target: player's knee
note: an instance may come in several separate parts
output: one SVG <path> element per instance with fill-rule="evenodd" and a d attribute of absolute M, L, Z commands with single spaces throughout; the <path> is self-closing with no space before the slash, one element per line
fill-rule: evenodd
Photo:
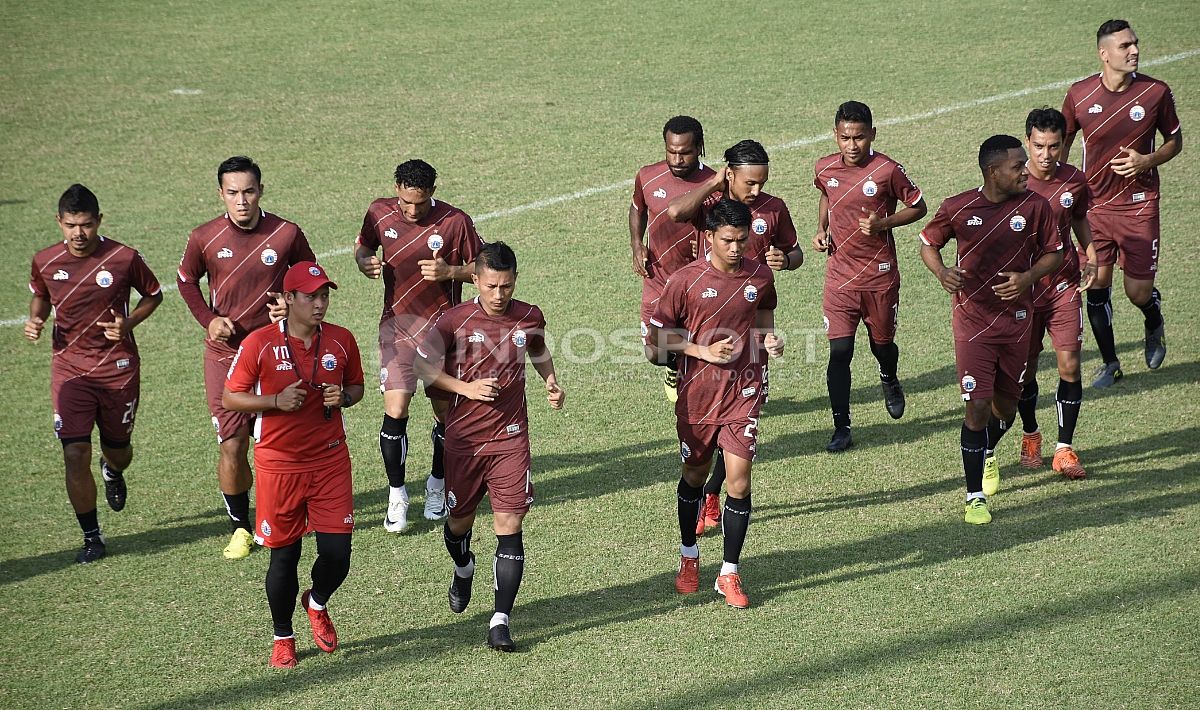
<path fill-rule="evenodd" d="M 91 455 L 91 444 L 89 439 L 88 441 L 63 441 L 63 456 L 68 476 L 88 471 Z"/>
<path fill-rule="evenodd" d="M 496 513 L 494 519 L 494 531 L 496 535 L 514 535 L 521 532 L 524 513 Z"/>
<path fill-rule="evenodd" d="M 132 463 L 133 455 L 133 449 L 131 444 L 127 442 L 122 446 L 112 446 L 107 443 L 102 441 L 102 451 L 105 459 L 111 467 L 123 472 Z"/>
<path fill-rule="evenodd" d="M 836 338 L 829 341 L 830 347 L 830 353 L 829 358 L 831 364 L 842 365 L 847 365 L 851 363 L 854 352 L 854 337 L 850 337 Z"/>
<path fill-rule="evenodd" d="M 236 463 L 246 459 L 249 448 L 249 442 L 248 431 L 244 427 L 238 429 L 233 436 L 224 439 L 219 443 L 220 457 L 228 463 Z"/>
<path fill-rule="evenodd" d="M 712 459 L 701 464 L 693 465 L 684 464 L 681 475 L 684 481 L 690 486 L 695 487 L 699 487 L 703 486 L 707 477 Z"/>
<path fill-rule="evenodd" d="M 986 428 L 988 422 L 991 414 L 992 406 L 991 400 L 987 399 L 981 400 L 972 400 L 966 403 L 965 412 L 965 421 L 967 428 L 973 431 L 980 431 Z"/>
<path fill-rule="evenodd" d="M 1145 305 L 1152 299 L 1154 283 L 1152 280 L 1138 280 L 1127 278 L 1124 281 L 1124 288 L 1127 296 L 1131 303 L 1140 307 Z"/>
<path fill-rule="evenodd" d="M 268 570 L 268 576 L 294 574 L 297 568 L 301 554 L 301 541 L 297 541 L 284 547 L 271 548 L 270 560 Z"/>
<path fill-rule="evenodd" d="M 336 565 L 349 567 L 351 555 L 351 533 L 316 533 L 318 555 Z"/>
<path fill-rule="evenodd" d="M 1065 352 L 1060 354 L 1058 362 L 1058 370 L 1060 379 L 1069 382 L 1078 382 L 1081 378 L 1081 362 L 1080 353 L 1076 352 Z"/>
<path fill-rule="evenodd" d="M 1087 291 L 1087 304 L 1091 307 L 1101 307 L 1106 305 L 1111 300 L 1111 289 L 1109 285 L 1105 285 L 1101 286 L 1097 285 Z"/>

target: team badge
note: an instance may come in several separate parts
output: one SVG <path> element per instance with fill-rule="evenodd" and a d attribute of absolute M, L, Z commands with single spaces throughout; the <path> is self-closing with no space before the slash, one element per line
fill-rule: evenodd
<path fill-rule="evenodd" d="M 1145 118 L 1145 109 L 1140 105 L 1135 105 L 1130 109 L 1129 114 L 1132 121 L 1139 122 Z"/>
<path fill-rule="evenodd" d="M 1015 232 L 1020 232 L 1024 230 L 1026 226 L 1026 220 L 1022 215 L 1018 214 L 1012 217 L 1009 222 L 1011 229 Z"/>
<path fill-rule="evenodd" d="M 527 341 L 527 337 L 525 331 L 518 329 L 512 333 L 511 340 L 518 347 L 524 347 Z"/>
<path fill-rule="evenodd" d="M 664 188 L 661 187 L 652 193 L 652 196 L 659 199 L 664 199 L 667 197 L 667 193 Z"/>
<path fill-rule="evenodd" d="M 106 270 L 102 270 L 95 276 L 96 283 L 103 288 L 109 288 L 113 283 L 113 278 L 111 273 Z"/>
<path fill-rule="evenodd" d="M 324 369 L 328 371 L 332 371 L 337 367 L 338 363 L 337 358 L 331 353 L 326 353 L 321 360 L 321 364 Z"/>
<path fill-rule="evenodd" d="M 831 178 L 826 183 L 827 187 L 832 188 L 836 188 L 840 185 L 839 181 L 835 178 Z"/>
<path fill-rule="evenodd" d="M 752 223 L 751 228 L 754 233 L 758 235 L 762 235 L 766 233 L 767 229 L 767 224 L 765 220 L 761 218 L 757 218 Z"/>
<path fill-rule="evenodd" d="M 1056 288 L 1056 293 L 1061 293 L 1065 291 L 1069 287 L 1070 283 L 1065 281 L 1058 284 Z"/>
<path fill-rule="evenodd" d="M 1070 208 L 1074 203 L 1074 198 L 1073 194 L 1069 191 L 1064 191 L 1059 198 L 1060 205 L 1064 208 Z"/>
<path fill-rule="evenodd" d="M 389 228 L 384 232 L 384 236 L 385 236 L 391 239 L 394 239 L 398 237 L 398 232 L 393 228 Z"/>
<path fill-rule="evenodd" d="M 261 523 L 260 528 L 261 532 L 264 537 L 270 537 L 272 533 L 272 529 L 267 520 L 264 519 Z"/>
<path fill-rule="evenodd" d="M 830 322 L 827 316 L 823 315 L 822 317 L 824 329 L 828 334 L 830 326 Z"/>
<path fill-rule="evenodd" d="M 387 368 L 381 368 L 379 376 L 380 384 L 386 383 L 388 376 L 388 372 Z"/>
<path fill-rule="evenodd" d="M 685 461 L 690 457 L 691 453 L 691 449 L 686 442 L 681 441 L 680 446 L 681 458 Z"/>
<path fill-rule="evenodd" d="M 427 245 L 430 250 L 437 251 L 443 247 L 444 243 L 442 235 L 434 232 L 427 240 Z"/>
<path fill-rule="evenodd" d="M 53 418 L 53 422 L 54 432 L 60 432 L 63 426 L 63 421 L 61 416 L 55 411 Z"/>
<path fill-rule="evenodd" d="M 640 332 L 642 337 L 644 338 L 648 336 L 648 327 L 644 322 L 640 324 Z"/>
<path fill-rule="evenodd" d="M 868 179 L 862 186 L 862 191 L 865 196 L 872 197 L 876 195 L 878 190 L 877 185 L 874 181 Z"/>
<path fill-rule="evenodd" d="M 457 497 L 453 491 L 447 491 L 447 506 L 452 509 L 457 506 Z"/>
<path fill-rule="evenodd" d="M 744 290 L 744 296 L 747 301 L 752 303 L 756 301 L 758 297 L 758 289 L 752 284 L 747 284 Z"/>
<path fill-rule="evenodd" d="M 309 268 L 308 270 L 311 276 L 318 277 L 322 275 L 321 271 L 318 267 L 314 266 Z"/>
<path fill-rule="evenodd" d="M 974 377 L 970 375 L 965 375 L 961 381 L 961 387 L 963 391 L 969 393 L 974 391 L 976 387 L 976 381 Z"/>
<path fill-rule="evenodd" d="M 261 251 L 260 258 L 263 264 L 268 266 L 272 266 L 277 262 L 278 258 L 277 252 L 270 248 L 268 248 Z"/>

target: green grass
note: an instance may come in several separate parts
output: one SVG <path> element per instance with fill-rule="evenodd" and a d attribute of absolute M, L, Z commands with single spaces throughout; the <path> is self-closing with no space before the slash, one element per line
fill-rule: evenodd
<path fill-rule="evenodd" d="M 818 257 L 781 279 L 779 321 L 791 351 L 773 371 L 755 478 L 755 516 L 742 566 L 754 607 L 737 613 L 706 591 L 682 599 L 674 593 L 676 438 L 655 370 L 609 342 L 595 363 L 573 362 L 557 350 L 568 410 L 551 414 L 536 395 L 532 423 L 537 503 L 527 522 L 527 572 L 513 621 L 521 653 L 504 657 L 484 649 L 490 578 L 484 563 L 472 608 L 460 618 L 445 610 L 449 568 L 438 528 L 423 522 L 401 538 L 383 534 L 384 479 L 374 439 L 382 404 L 377 394 L 349 412 L 359 521 L 351 575 L 331 606 L 344 646 L 331 656 L 316 653 L 298 616 L 300 668 L 284 674 L 266 668 L 271 626 L 261 586 L 268 554 L 231 564 L 219 556 L 228 534 L 215 484 L 215 448 L 201 390 L 201 333 L 175 293 L 138 332 L 145 363 L 129 508 L 119 515 L 100 510 L 112 557 L 86 568 L 72 564 L 79 536 L 63 491 L 60 448 L 50 433 L 47 343 L 27 344 L 14 324 L 1 327 L 5 494 L 0 500 L 0 628 L 9 647 L 0 663 L 0 707 L 665 707 L 1186 707 L 1200 677 L 1195 611 L 1200 603 L 1200 480 L 1196 263 L 1200 152 L 1190 143 L 1164 171 L 1162 284 L 1171 352 L 1159 373 L 1144 369 L 1137 310 L 1117 297 L 1117 336 L 1127 378 L 1110 392 L 1087 391 L 1077 442 L 1090 475 L 1085 483 L 1018 469 L 1015 437 L 1002 443 L 1003 485 L 990 527 L 962 524 L 959 419 L 947 298 L 918 260 L 915 228 L 902 229 L 901 369 L 910 399 L 905 420 L 887 419 L 865 347 L 855 363 L 855 450 L 829 458 Z M 266 3 L 4 3 L 0 16 L 0 248 L 0 320 L 25 314 L 29 256 L 55 239 L 54 202 L 69 182 L 84 182 L 100 195 L 107 234 L 141 249 L 163 282 L 171 282 L 188 230 L 220 213 L 212 175 L 220 159 L 245 151 L 265 167 L 266 208 L 298 221 L 321 254 L 349 247 L 370 199 L 387 193 L 395 163 L 419 155 L 440 169 L 439 196 L 477 216 L 626 179 L 662 154 L 658 131 L 666 117 L 687 111 L 705 122 L 710 158 L 745 136 L 776 146 L 825 133 L 841 100 L 864 99 L 884 121 L 1094 72 L 1094 28 L 1113 15 L 1134 22 L 1146 61 L 1200 47 L 1195 3 L 864 3 L 728 3 L 693 9 L 637 3 Z M 636 327 L 638 285 L 627 264 L 626 187 L 479 222 L 485 238 L 509 241 L 521 257 L 519 297 L 541 304 L 556 335 L 592 326 L 603 335 Z M 1019 133 L 1030 107 L 1062 104 L 1056 88 L 881 128 L 877 148 L 903 161 L 931 204 L 978 183 L 974 150 L 988 134 Z M 372 369 L 380 290 L 343 254 L 324 260 L 340 284 L 330 318 L 354 329 Z M 774 151 L 770 191 L 788 200 L 804 241 L 816 220 L 811 163 L 834 149 L 830 141 Z M 1146 69 L 1173 86 L 1187 135 L 1200 125 L 1200 55 Z M 428 463 L 428 408 L 415 407 L 411 479 Z M 702 581 L 715 575 L 720 538 L 703 539 Z M 475 551 L 485 560 L 495 545 L 482 516 Z M 1042 393 L 1054 391 L 1051 361 L 1042 358 Z M 1043 397 L 1042 427 L 1053 427 L 1053 404 Z M 573 336 L 573 353 L 591 352 L 587 335 Z"/>

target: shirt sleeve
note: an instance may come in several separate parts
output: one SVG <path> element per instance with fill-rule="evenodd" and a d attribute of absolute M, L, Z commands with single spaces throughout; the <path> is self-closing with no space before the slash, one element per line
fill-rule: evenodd
<path fill-rule="evenodd" d="M 1164 86 L 1164 94 L 1160 108 L 1156 127 L 1161 134 L 1165 136 L 1171 136 L 1178 132 L 1181 127 L 1181 123 L 1178 117 L 1173 93 L 1169 87 Z"/>
<path fill-rule="evenodd" d="M 243 341 L 236 354 L 227 376 L 226 387 L 230 392 L 253 392 L 259 380 L 260 370 L 260 364 L 258 360 L 258 339 L 252 334 Z"/>
<path fill-rule="evenodd" d="M 533 351 L 542 352 L 545 344 L 545 337 L 546 321 L 543 313 L 540 308 L 536 308 L 533 315 L 535 323 L 533 327 L 527 331 L 527 336 L 529 340 L 527 351 Z"/>
<path fill-rule="evenodd" d="M 454 340 L 453 332 L 450 328 L 443 313 L 428 331 L 425 338 L 417 349 L 417 354 L 430 363 L 436 365 L 442 361 L 452 351 Z"/>
<path fill-rule="evenodd" d="M 644 197 L 641 170 L 635 177 L 632 196 L 632 206 L 640 212 L 646 212 L 647 206 Z"/>
<path fill-rule="evenodd" d="M 1082 178 L 1074 197 L 1074 203 L 1072 207 L 1072 219 L 1084 219 L 1091 203 L 1091 195 L 1085 179 Z"/>
<path fill-rule="evenodd" d="M 479 254 L 484 243 L 482 238 L 478 233 L 472 219 L 464 213 L 462 221 L 462 228 L 458 245 L 459 265 L 468 265 L 475 261 Z"/>
<path fill-rule="evenodd" d="M 143 255 L 139 252 L 135 251 L 134 257 L 131 261 L 130 270 L 130 285 L 143 296 L 151 296 L 161 293 L 161 285 L 147 263 Z"/>
<path fill-rule="evenodd" d="M 820 170 L 819 172 L 820 162 L 814 165 L 814 171 L 813 186 L 823 195 L 827 196 L 826 187 L 824 183 L 820 178 Z"/>
<path fill-rule="evenodd" d="M 206 301 L 198 283 L 207 273 L 207 267 L 200 241 L 193 232 L 189 237 L 177 273 L 177 284 L 179 292 L 192 315 L 202 327 L 207 328 L 209 324 L 217 315 Z"/>
<path fill-rule="evenodd" d="M 355 338 L 347 330 L 347 338 L 345 344 L 347 352 L 347 363 L 343 375 L 343 386 L 364 385 L 365 381 L 360 351 Z"/>
<path fill-rule="evenodd" d="M 363 219 L 363 221 L 356 239 L 356 244 L 363 246 L 374 251 L 379 249 L 380 244 L 379 237 L 376 228 L 377 220 L 373 213 L 373 209 L 369 208 Z"/>
<path fill-rule="evenodd" d="M 296 230 L 296 234 L 288 264 L 291 265 L 301 262 L 308 261 L 316 262 L 317 258 L 310 245 L 305 234 L 301 228 L 297 225 Z"/>
<path fill-rule="evenodd" d="M 796 230 L 787 206 L 780 200 L 781 207 L 772 244 L 777 248 L 786 253 L 790 252 L 796 248 L 798 243 Z"/>
<path fill-rule="evenodd" d="M 890 176 L 890 185 L 892 193 L 901 202 L 907 206 L 911 207 L 917 204 L 923 197 L 922 193 L 908 174 L 903 165 L 896 162 Z"/>
<path fill-rule="evenodd" d="M 777 291 L 775 285 L 775 280 L 772 274 L 767 274 L 771 276 L 770 280 L 759 295 L 757 310 L 776 310 L 778 303 Z"/>
<path fill-rule="evenodd" d="M 672 329 L 677 328 L 684 317 L 685 311 L 685 292 L 683 286 L 683 280 L 673 276 L 668 279 L 656 310 L 649 322 L 659 328 Z"/>
<path fill-rule="evenodd" d="M 1072 88 L 1065 96 L 1062 108 L 1062 112 L 1066 120 L 1066 133 L 1064 138 L 1068 138 L 1072 137 L 1078 132 L 1079 128 L 1075 113 L 1075 102 Z"/>
<path fill-rule="evenodd" d="M 945 246 L 951 238 L 955 237 L 953 226 L 944 200 L 933 218 L 920 233 L 919 237 L 922 243 L 939 249 Z"/>
<path fill-rule="evenodd" d="M 31 264 L 31 274 L 29 284 L 29 288 L 33 295 L 45 299 L 49 299 L 49 292 L 35 258 Z"/>

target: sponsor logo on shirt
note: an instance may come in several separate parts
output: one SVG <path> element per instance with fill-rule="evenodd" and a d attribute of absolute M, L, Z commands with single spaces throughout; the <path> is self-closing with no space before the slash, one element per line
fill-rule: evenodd
<path fill-rule="evenodd" d="M 1145 118 L 1145 109 L 1140 105 L 1135 105 L 1129 110 L 1129 115 L 1132 120 L 1136 122 L 1139 122 Z"/>
<path fill-rule="evenodd" d="M 519 329 L 514 331 L 511 337 L 512 342 L 518 347 L 524 347 L 527 341 L 527 337 L 525 331 Z"/>
<path fill-rule="evenodd" d="M 116 366 L 119 370 L 123 369 L 127 369 L 130 365 L 130 360 L 127 358 L 123 358 L 116 361 Z"/>
<path fill-rule="evenodd" d="M 1145 192 L 1140 192 L 1132 194 L 1131 201 L 1136 202 L 1145 201 L 1146 197 Z"/>
<path fill-rule="evenodd" d="M 976 381 L 974 377 L 970 375 L 965 375 L 961 380 L 961 387 L 963 391 L 969 393 L 974 391 L 976 387 Z"/>
<path fill-rule="evenodd" d="M 521 428 L 520 424 L 511 424 L 506 427 L 506 434 L 516 434 L 520 432 Z"/>
<path fill-rule="evenodd" d="M 1070 283 L 1064 281 L 1064 282 L 1059 283 L 1056 289 L 1057 293 L 1061 293 L 1067 289 Z"/>
<path fill-rule="evenodd" d="M 659 199 L 664 199 L 667 197 L 667 193 L 664 188 L 660 188 L 653 192 L 652 196 Z"/>
<path fill-rule="evenodd" d="M 111 273 L 106 270 L 102 270 L 95 276 L 96 283 L 103 288 L 109 288 L 113 283 L 113 278 Z"/>
<path fill-rule="evenodd" d="M 1088 112 L 1090 114 L 1098 114 L 1103 112 L 1103 108 L 1100 104 L 1096 103 L 1089 107 Z"/>
<path fill-rule="evenodd" d="M 397 238 L 398 232 L 393 228 L 389 228 L 384 232 L 384 236 L 389 237 L 387 238 L 393 239 Z"/>
<path fill-rule="evenodd" d="M 444 241 L 442 235 L 435 233 L 429 236 L 427 240 L 427 245 L 430 250 L 437 251 L 443 247 Z"/>
<path fill-rule="evenodd" d="M 1026 226 L 1026 220 L 1022 215 L 1018 214 L 1012 217 L 1009 222 L 1011 229 L 1015 232 L 1020 232 L 1024 230 Z"/>
<path fill-rule="evenodd" d="M 337 358 L 331 353 L 327 353 L 321 357 L 321 364 L 324 369 L 328 371 L 332 371 L 337 367 L 338 363 Z"/>
<path fill-rule="evenodd" d="M 980 226 L 983 224 L 983 220 L 977 216 L 973 216 L 965 222 L 969 226 Z"/>
<path fill-rule="evenodd" d="M 278 371 L 292 371 L 293 367 L 290 362 L 286 361 L 277 364 L 275 369 Z"/>
<path fill-rule="evenodd" d="M 876 195 L 878 190 L 877 185 L 873 180 L 867 180 L 862 187 L 862 191 L 865 196 L 872 197 Z"/>
<path fill-rule="evenodd" d="M 483 343 L 485 339 L 484 335 L 478 332 L 479 331 L 474 331 L 468 338 L 468 343 Z"/>
<path fill-rule="evenodd" d="M 1059 198 L 1060 205 L 1064 208 L 1070 208 L 1074 203 L 1074 198 L 1073 194 L 1069 191 L 1064 191 Z"/>
<path fill-rule="evenodd" d="M 1015 312 L 1015 319 L 1019 321 L 1025 320 L 1027 317 L 1027 310 L 1022 309 Z"/>
<path fill-rule="evenodd" d="M 59 269 L 55 273 L 51 278 L 56 281 L 65 280 L 69 279 L 69 274 L 65 270 Z"/>
<path fill-rule="evenodd" d="M 701 299 L 713 298 L 717 297 L 718 293 L 715 288 L 709 287 L 704 290 L 701 295 Z"/>
<path fill-rule="evenodd" d="M 743 293 L 746 300 L 753 303 L 758 299 L 758 289 L 752 284 L 747 284 Z"/>
<path fill-rule="evenodd" d="M 685 461 L 690 457 L 691 453 L 690 448 L 686 442 L 681 441 L 680 446 L 681 458 Z"/>
<path fill-rule="evenodd" d="M 351 514 L 346 516 L 343 520 L 343 523 L 349 525 L 353 525 L 354 522 L 353 515 Z"/>
<path fill-rule="evenodd" d="M 218 251 L 216 257 L 219 259 L 233 258 L 234 254 L 230 248 L 224 247 Z"/>
<path fill-rule="evenodd" d="M 767 222 L 761 218 L 757 218 L 752 223 L 751 228 L 754 233 L 758 235 L 762 235 L 766 233 L 767 229 Z"/>
<path fill-rule="evenodd" d="M 757 388 L 752 386 L 748 387 L 742 389 L 741 394 L 742 397 L 748 397 L 752 396 L 757 392 Z"/>
<path fill-rule="evenodd" d="M 878 263 L 878 272 L 883 273 L 890 272 L 892 265 L 890 262 Z"/>
<path fill-rule="evenodd" d="M 276 251 L 270 248 L 268 248 L 261 251 L 260 258 L 263 264 L 268 266 L 272 266 L 277 262 L 278 258 Z"/>
<path fill-rule="evenodd" d="M 835 178 L 831 178 L 826 183 L 827 187 L 832 188 L 836 188 L 840 185 L 839 181 Z"/>
<path fill-rule="evenodd" d="M 268 521 L 264 519 L 260 525 L 260 529 L 264 537 L 270 537 L 272 533 L 271 527 Z"/>

